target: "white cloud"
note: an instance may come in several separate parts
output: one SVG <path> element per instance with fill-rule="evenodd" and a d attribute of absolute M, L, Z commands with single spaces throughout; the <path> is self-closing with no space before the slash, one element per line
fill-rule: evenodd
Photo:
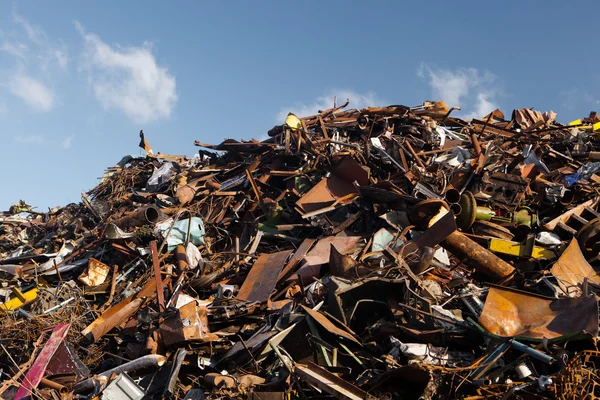
<path fill-rule="evenodd" d="M 130 47 L 110 46 L 94 33 L 87 33 L 79 23 L 75 22 L 76 27 L 84 38 L 85 45 L 84 60 L 84 68 L 88 71 L 91 84 L 96 97 L 101 103 L 105 109 L 118 109 L 137 123 L 149 122 L 163 118 L 169 118 L 177 102 L 176 82 L 174 77 L 166 67 L 159 66 L 155 57 L 152 53 L 152 44 L 147 42 L 142 47 Z"/>
<path fill-rule="evenodd" d="M 37 145 L 41 145 L 45 143 L 45 139 L 42 136 L 38 135 L 32 135 L 28 136 L 16 136 L 13 141 L 20 143 Z"/>
<path fill-rule="evenodd" d="M 304 117 L 317 114 L 319 112 L 333 107 L 335 96 L 337 99 L 337 106 L 344 104 L 348 98 L 351 102 L 346 109 L 358 109 L 370 106 L 377 106 L 383 104 L 381 100 L 377 98 L 376 94 L 372 92 L 368 92 L 363 94 L 347 89 L 340 89 L 338 90 L 332 90 L 325 95 L 316 98 L 308 103 L 298 103 L 293 106 L 286 107 L 282 107 L 276 117 L 276 123 L 283 123 L 288 113 L 292 112 L 299 117 Z"/>
<path fill-rule="evenodd" d="M 72 141 L 74 137 L 74 135 L 73 135 L 66 137 L 61 144 L 61 147 L 65 149 L 70 149 L 72 146 Z"/>
<path fill-rule="evenodd" d="M 4 89 L 25 101 L 27 105 L 37 110 L 48 111 L 54 107 L 55 101 L 55 95 L 52 90 L 57 74 L 68 70 L 69 56 L 65 45 L 48 37 L 44 30 L 30 23 L 26 19 L 13 11 L 12 16 L 13 25 L 0 31 L 0 52 L 9 56 L 5 60 L 12 60 L 14 64 L 6 68 L 2 75 L 3 78 L 0 82 L 0 89 Z"/>
<path fill-rule="evenodd" d="M 36 44 L 40 44 L 47 41 L 46 35 L 42 30 L 38 28 L 34 28 L 26 19 L 21 16 L 14 12 L 13 12 L 12 16 L 15 23 L 21 25 L 30 40 Z"/>
<path fill-rule="evenodd" d="M 8 54 L 20 59 L 25 59 L 28 51 L 28 47 L 24 44 L 18 41 L 10 42 L 5 41 L 5 42 L 0 43 L 0 51 L 6 52 Z"/>
<path fill-rule="evenodd" d="M 470 118 L 481 118 L 487 115 L 492 111 L 498 108 L 496 104 L 489 100 L 491 95 L 487 93 L 481 92 L 477 94 L 477 99 L 474 105 L 474 110 L 465 117 Z"/>
<path fill-rule="evenodd" d="M 38 80 L 23 73 L 15 73 L 10 79 L 8 83 L 8 87 L 11 93 L 19 97 L 32 107 L 41 111 L 49 111 L 54 105 L 54 96 L 51 90 Z"/>
<path fill-rule="evenodd" d="M 424 63 L 422 63 L 417 75 L 422 78 L 427 79 L 432 91 L 433 100 L 443 100 L 449 107 L 460 106 L 463 112 L 452 115 L 461 115 L 465 118 L 480 118 L 497 108 L 497 102 L 496 98 L 499 92 L 499 86 L 497 77 L 489 71 L 480 72 L 477 68 L 459 68 L 455 70 L 437 68 Z"/>
<path fill-rule="evenodd" d="M 13 21 L 22 30 L 13 32 L 11 39 L 6 39 L 0 45 L 0 49 L 19 58 L 27 64 L 33 67 L 34 65 L 44 71 L 52 70 L 56 65 L 62 70 L 66 70 L 69 62 L 66 45 L 49 39 L 44 30 L 31 24 L 23 17 L 13 12 Z M 27 41 L 31 44 L 29 46 L 23 43 Z"/>
<path fill-rule="evenodd" d="M 58 64 L 62 69 L 66 69 L 68 65 L 69 59 L 65 51 L 59 49 L 55 49 L 54 52 L 54 56 Z"/>

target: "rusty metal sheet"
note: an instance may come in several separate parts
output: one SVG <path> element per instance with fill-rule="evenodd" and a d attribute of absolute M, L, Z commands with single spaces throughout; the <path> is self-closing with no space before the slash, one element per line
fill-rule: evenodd
<path fill-rule="evenodd" d="M 316 241 L 315 239 L 305 239 L 296 250 L 290 260 L 282 271 L 279 275 L 278 280 L 278 284 L 289 277 L 304 258 L 312 246 Z"/>
<path fill-rule="evenodd" d="M 79 280 L 86 285 L 91 287 L 98 286 L 104 283 L 111 269 L 109 266 L 94 258 L 90 258 L 87 270 L 78 277 Z"/>
<path fill-rule="evenodd" d="M 257 259 L 247 276 L 237 296 L 238 300 L 265 302 L 268 300 L 277 282 L 279 276 L 288 257 L 292 253 L 291 249 L 271 254 L 263 254 Z"/>
<path fill-rule="evenodd" d="M 350 201 L 341 200 L 351 195 L 358 195 L 358 190 L 354 185 L 335 175 L 330 176 L 322 179 L 297 201 L 296 204 L 303 212 L 308 213 L 323 209 L 332 205 L 338 200 L 346 203 Z"/>
<path fill-rule="evenodd" d="M 340 254 L 347 255 L 353 252 L 358 247 L 359 242 L 362 238 L 358 236 L 330 236 L 319 240 L 305 258 L 306 262 L 305 266 L 317 265 L 321 265 L 329 262 L 331 245 L 335 247 Z"/>
<path fill-rule="evenodd" d="M 355 181 L 361 186 L 365 186 L 369 184 L 369 171 L 363 167 L 350 156 L 344 156 L 333 168 L 333 172 L 341 178 L 347 182 L 351 183 Z"/>
<path fill-rule="evenodd" d="M 585 278 L 588 278 L 590 282 L 600 285 L 600 278 L 595 270 L 589 264 L 583 255 L 576 239 L 572 239 L 571 243 L 559 258 L 551 269 L 552 275 L 556 278 L 561 289 L 570 297 L 578 297 L 581 293 L 582 286 Z"/>
<path fill-rule="evenodd" d="M 173 344 L 185 341 L 202 341 L 207 342 L 215 339 L 215 336 L 210 333 L 208 326 L 208 312 L 206 307 L 197 307 L 195 300 L 183 306 L 178 309 L 177 315 L 167 319 L 160 325 L 161 336 L 165 345 L 169 346 Z"/>
<path fill-rule="evenodd" d="M 339 399 L 356 400 L 374 399 L 375 397 L 367 393 L 336 375 L 313 363 L 309 363 L 308 365 L 296 364 L 293 373 L 303 380 L 334 396 Z"/>
<path fill-rule="evenodd" d="M 352 341 L 360 345 L 360 342 L 351 334 L 349 332 L 339 328 L 335 325 L 325 316 L 318 311 L 314 310 L 303 305 L 301 305 L 304 311 L 313 319 L 326 330 L 335 335 L 340 336 L 344 338 Z"/>
<path fill-rule="evenodd" d="M 17 392 L 14 398 L 16 400 L 24 399 L 31 395 L 32 391 L 37 387 L 44 376 L 48 365 L 56 352 L 65 339 L 71 324 L 60 324 L 54 328 L 50 337 L 44 346 L 36 360 L 27 373 L 20 388 Z"/>
<path fill-rule="evenodd" d="M 401 250 L 401 254 L 405 256 L 412 252 L 416 251 L 418 248 L 427 247 L 434 247 L 445 239 L 457 229 L 455 219 L 453 214 L 447 211 L 442 217 L 437 220 L 434 224 L 414 239 L 404 245 Z"/>
<path fill-rule="evenodd" d="M 479 323 L 492 334 L 505 337 L 517 337 L 533 339 L 554 339 L 566 336 L 575 336 L 582 333 L 586 333 L 596 337 L 598 333 L 598 299 L 595 295 L 585 298 L 561 299 L 553 299 L 517 290 L 497 287 L 491 287 L 484 305 L 483 311 L 479 319 Z"/>

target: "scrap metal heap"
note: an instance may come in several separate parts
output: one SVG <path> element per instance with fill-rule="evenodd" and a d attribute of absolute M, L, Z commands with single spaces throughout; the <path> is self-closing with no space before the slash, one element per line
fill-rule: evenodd
<path fill-rule="evenodd" d="M 395 106 L 346 110 L 348 103 L 302 119 L 290 113 L 284 124 L 270 129 L 267 140 L 238 141 L 229 139 L 218 145 L 195 144 L 203 148 L 193 157 L 155 154 L 140 131 L 144 157 L 127 156 L 107 172 L 96 187 L 83 195 L 81 203 L 37 213 L 22 200 L 0 215 L 0 391 L 2 398 L 129 398 L 371 399 L 592 398 L 599 395 L 598 315 L 600 215 L 597 209 L 600 184 L 599 117 L 595 114 L 563 126 L 553 114 L 527 109 L 515 110 L 508 119 L 498 109 L 481 119 L 461 120 L 442 102 L 427 102 L 417 107 Z"/>

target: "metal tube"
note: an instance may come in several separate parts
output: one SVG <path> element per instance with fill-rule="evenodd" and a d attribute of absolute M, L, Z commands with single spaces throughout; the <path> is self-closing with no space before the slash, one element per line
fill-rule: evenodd
<path fill-rule="evenodd" d="M 513 274 L 515 269 L 509 264 L 488 250 L 478 244 L 460 232 L 456 231 L 451 234 L 443 241 L 441 242 L 441 246 L 463 261 L 468 265 L 473 266 L 476 270 L 494 281 L 501 281 L 507 278 Z"/>
<path fill-rule="evenodd" d="M 453 203 L 455 204 L 451 204 L 450 207 L 451 212 L 455 215 L 459 215 L 462 211 L 462 207 L 457 203 Z"/>
<path fill-rule="evenodd" d="M 406 141 L 405 144 L 408 149 L 410 153 L 414 158 L 416 163 L 422 168 L 424 169 L 426 168 L 424 164 L 417 154 L 416 153 L 409 141 Z"/>
<path fill-rule="evenodd" d="M 46 387 L 48 387 L 58 391 L 61 396 L 65 396 L 68 392 L 68 388 L 60 384 L 45 378 L 41 378 L 40 384 Z"/>
<path fill-rule="evenodd" d="M 122 229 L 130 228 L 158 222 L 161 212 L 159 208 L 153 205 L 145 207 L 141 207 L 125 216 L 111 222 L 115 225 Z"/>
<path fill-rule="evenodd" d="M 557 360 L 541 352 L 524 344 L 514 340 L 511 340 L 511 346 L 520 351 L 528 355 L 548 364 L 553 364 Z"/>
<path fill-rule="evenodd" d="M 475 152 L 475 154 L 477 157 L 481 155 L 481 147 L 478 139 L 475 133 L 472 133 L 470 136 L 471 141 L 473 145 Z M 487 126 L 487 121 L 486 124 Z M 485 130 L 485 125 L 484 128 Z"/>
<path fill-rule="evenodd" d="M 568 205 L 572 203 L 574 199 L 574 195 L 573 191 L 566 189 L 561 199 L 560 200 L 560 204 L 564 205 Z"/>
<path fill-rule="evenodd" d="M 456 204 L 460 202 L 461 196 L 460 192 L 456 189 L 454 188 L 450 188 L 445 192 L 445 197 L 446 201 L 450 204 Z"/>
<path fill-rule="evenodd" d="M 108 378 L 114 374 L 120 374 L 124 372 L 128 374 L 144 368 L 163 366 L 167 359 L 165 356 L 160 355 L 150 354 L 139 358 L 103 372 L 94 377 L 89 378 L 79 383 L 73 387 L 73 393 L 81 393 L 90 390 L 94 388 L 94 381 L 98 379 L 98 377 L 103 377 Z"/>
<path fill-rule="evenodd" d="M 177 245 L 175 251 L 175 257 L 178 267 L 180 271 L 183 271 L 189 268 L 189 265 L 187 259 L 186 248 L 182 245 Z"/>

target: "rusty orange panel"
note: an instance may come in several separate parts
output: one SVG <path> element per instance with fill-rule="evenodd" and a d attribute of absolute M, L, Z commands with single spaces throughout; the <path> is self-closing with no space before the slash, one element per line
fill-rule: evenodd
<path fill-rule="evenodd" d="M 600 285 L 600 278 L 596 272 L 589 264 L 581 252 L 577 239 L 573 239 L 567 248 L 559 258 L 551 269 L 551 273 L 557 280 L 560 287 L 565 293 L 571 297 L 577 297 L 581 292 L 582 285 L 585 278 L 588 278 L 590 282 Z"/>
<path fill-rule="evenodd" d="M 265 302 L 268 300 L 277 282 L 278 277 L 282 270 L 285 262 L 293 250 L 287 250 L 271 254 L 263 254 L 257 259 L 247 276 L 237 296 L 238 300 Z"/>
<path fill-rule="evenodd" d="M 598 298 L 594 296 L 579 298 L 553 299 L 512 289 L 496 287 L 490 287 L 488 295 L 479 322 L 483 327 L 493 334 L 505 337 L 512 337 L 516 336 L 534 339 L 552 339 L 567 335 L 572 335 L 585 332 L 597 337 L 598 331 Z"/>

